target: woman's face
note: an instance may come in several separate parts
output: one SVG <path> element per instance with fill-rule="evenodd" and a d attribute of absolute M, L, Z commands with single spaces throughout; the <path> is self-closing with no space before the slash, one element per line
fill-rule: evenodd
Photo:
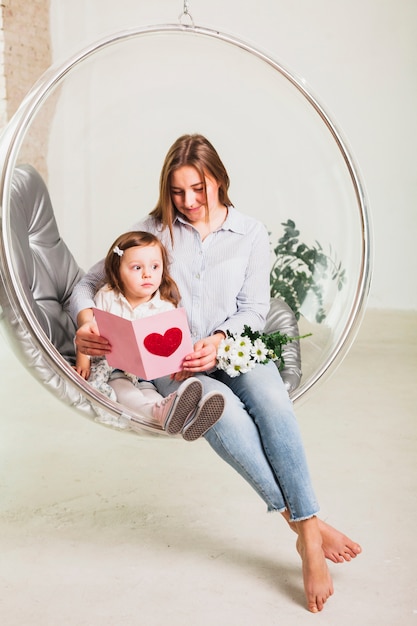
<path fill-rule="evenodd" d="M 209 176 L 206 175 L 203 181 L 198 170 L 191 166 L 183 166 L 172 172 L 170 188 L 172 200 L 175 207 L 190 223 L 196 222 L 205 221 L 206 217 L 206 207 L 207 205 L 209 213 L 221 206 L 219 202 L 219 183 Z M 206 194 L 204 188 L 204 181 L 206 186 Z"/>

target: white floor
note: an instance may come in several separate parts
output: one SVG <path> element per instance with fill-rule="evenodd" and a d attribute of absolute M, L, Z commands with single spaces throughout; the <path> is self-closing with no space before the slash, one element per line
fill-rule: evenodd
<path fill-rule="evenodd" d="M 350 564 L 330 565 L 336 591 L 321 614 L 313 615 L 305 611 L 299 560 L 294 547 L 294 536 L 279 515 L 266 515 L 264 504 L 238 476 L 212 453 L 206 443 L 142 439 L 107 429 L 66 408 L 28 375 L 0 338 L 1 391 L 0 442 L 0 625 L 5 626 L 255 626 L 319 624 L 329 626 L 376 626 L 417 625 L 416 455 L 417 405 L 417 313 L 367 312 L 357 340 L 336 373 L 296 408 L 324 518 L 363 544 L 363 554 Z"/>

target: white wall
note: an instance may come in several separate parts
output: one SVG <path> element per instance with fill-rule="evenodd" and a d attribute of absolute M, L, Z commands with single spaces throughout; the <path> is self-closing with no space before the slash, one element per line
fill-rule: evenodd
<path fill-rule="evenodd" d="M 375 259 L 372 285 L 368 306 L 378 308 L 417 309 L 415 235 L 417 231 L 415 146 L 417 97 L 417 3 L 413 0 L 300 0 L 291 3 L 280 0 L 227 0 L 190 0 L 189 7 L 196 25 L 220 30 L 242 39 L 265 51 L 306 81 L 346 137 L 361 171 L 370 202 L 373 223 Z M 84 46 L 114 31 L 133 27 L 177 22 L 184 4 L 173 0 L 120 0 L 116 3 L 106 3 L 100 0 L 51 0 L 51 26 L 53 58 L 60 61 Z M 172 74 L 182 87 L 185 98 L 192 99 L 203 79 L 194 68 L 175 67 Z M 107 238 L 106 224 L 93 223 L 98 239 Z M 217 117 L 215 126 L 218 136 L 228 131 L 222 125 L 222 119 Z M 253 186 L 264 187 L 264 181 L 253 179 Z M 80 99 L 88 87 L 80 85 Z M 157 170 L 152 184 L 156 192 Z M 172 139 L 164 139 L 165 150 Z"/>

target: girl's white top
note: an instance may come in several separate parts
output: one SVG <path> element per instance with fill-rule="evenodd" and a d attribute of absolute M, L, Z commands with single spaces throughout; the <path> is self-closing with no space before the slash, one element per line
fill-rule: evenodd
<path fill-rule="evenodd" d="M 125 319 L 134 320 L 143 318 L 152 315 L 173 309 L 174 305 L 170 302 L 162 300 L 160 296 L 159 289 L 150 300 L 133 308 L 123 294 L 117 293 L 105 284 L 97 293 L 94 298 L 95 305 L 98 309 L 115 314 Z"/>

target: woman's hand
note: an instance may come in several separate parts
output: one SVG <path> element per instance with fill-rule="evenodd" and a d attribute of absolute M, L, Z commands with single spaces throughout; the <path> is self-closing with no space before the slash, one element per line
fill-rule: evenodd
<path fill-rule="evenodd" d="M 93 316 L 92 310 L 88 309 L 81 312 L 78 318 L 79 327 L 76 333 L 75 339 L 75 343 L 79 352 L 89 356 L 101 356 L 111 352 L 111 346 L 105 337 L 100 336 L 98 328 Z"/>
<path fill-rule="evenodd" d="M 182 381 L 198 372 L 206 371 L 215 368 L 217 361 L 217 347 L 224 338 L 223 333 L 217 333 L 197 342 L 194 346 L 194 351 L 185 357 L 182 370 L 173 375 L 173 379 L 177 381 Z"/>

